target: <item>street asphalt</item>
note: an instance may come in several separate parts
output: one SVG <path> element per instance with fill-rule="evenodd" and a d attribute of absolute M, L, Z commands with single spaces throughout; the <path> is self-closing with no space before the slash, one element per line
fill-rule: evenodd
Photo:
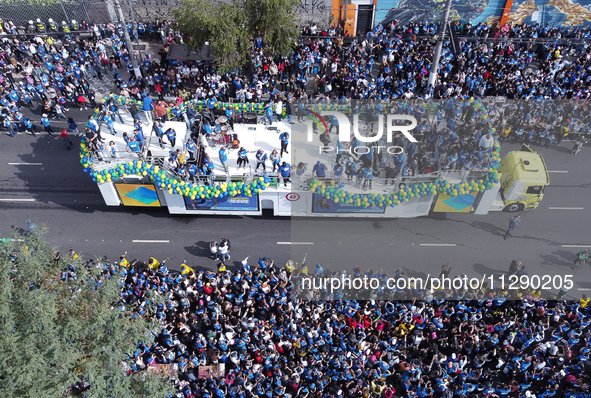
<path fill-rule="evenodd" d="M 283 265 L 289 258 L 299 262 L 307 252 L 309 266 L 319 262 L 328 270 L 352 270 L 355 266 L 383 270 L 390 275 L 401 268 L 410 276 L 422 277 L 438 274 L 442 264 L 450 262 L 453 276 L 462 273 L 475 277 L 506 274 L 511 260 L 521 260 L 531 276 L 573 275 L 574 287 L 566 297 L 574 298 L 591 289 L 591 265 L 585 265 L 577 271 L 572 270 L 574 255 L 586 246 L 591 247 L 591 237 L 588 232 L 591 176 L 588 171 L 591 155 L 591 147 L 586 147 L 576 156 L 571 154 L 572 143 L 566 142 L 549 150 L 532 147 L 544 156 L 549 170 L 551 182 L 538 209 L 522 213 L 522 223 L 508 240 L 502 239 L 511 214 L 503 212 L 492 212 L 485 216 L 457 213 L 438 214 L 414 219 L 294 219 L 279 217 L 172 216 L 164 209 L 109 207 L 105 205 L 98 188 L 84 172 L 80 163 L 77 138 L 73 137 L 74 145 L 68 152 L 57 132 L 53 138 L 41 131 L 35 136 L 21 133 L 12 138 L 2 132 L 0 142 L 0 237 L 9 237 L 11 225 L 25 228 L 27 218 L 49 227 L 48 240 L 65 252 L 71 248 L 87 257 L 107 257 L 114 260 L 127 250 L 129 259 L 169 258 L 169 267 L 176 270 L 184 259 L 195 268 L 213 269 L 216 263 L 209 257 L 208 243 L 225 235 L 232 243 L 230 270 L 248 255 L 253 260 L 266 256 Z M 83 125 L 90 111 L 72 110 L 68 113 Z M 520 145 L 503 143 L 503 152 L 519 149 Z M 33 120 L 40 120 L 40 109 L 33 112 Z M 54 127 L 67 127 L 63 121 Z M 545 294 L 556 294 L 555 288 Z"/>

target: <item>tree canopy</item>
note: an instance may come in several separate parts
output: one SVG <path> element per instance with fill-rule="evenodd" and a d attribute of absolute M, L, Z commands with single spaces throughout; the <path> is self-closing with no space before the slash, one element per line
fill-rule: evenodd
<path fill-rule="evenodd" d="M 268 55 L 285 54 L 291 49 L 298 35 L 297 22 L 298 18 L 296 8 L 299 4 L 299 0 L 234 0 L 230 2 L 225 2 L 206 0 L 183 0 L 180 6 L 172 12 L 178 22 L 180 30 L 187 44 L 193 49 L 200 48 L 209 42 L 213 49 L 218 68 L 223 73 L 242 67 L 249 61 L 251 42 L 255 37 L 262 37 L 264 41 L 263 51 Z"/>
<path fill-rule="evenodd" d="M 19 397 L 54 398 L 74 393 L 70 387 L 83 379 L 89 386 L 84 397 L 166 397 L 174 390 L 171 382 L 159 376 L 148 376 L 143 372 L 128 374 L 127 353 L 134 352 L 139 342 L 153 341 L 153 332 L 158 332 L 158 326 L 141 317 L 134 317 L 131 310 L 118 307 L 120 289 L 117 278 L 101 278 L 104 265 L 97 261 L 91 269 L 79 258 L 55 259 L 55 248 L 49 247 L 44 237 L 45 233 L 42 228 L 36 233 L 16 232 L 12 242 L 3 242 L 0 247 L 0 395 L 7 397 Z M 75 270 L 76 278 L 61 279 L 61 271 L 70 266 Z"/>

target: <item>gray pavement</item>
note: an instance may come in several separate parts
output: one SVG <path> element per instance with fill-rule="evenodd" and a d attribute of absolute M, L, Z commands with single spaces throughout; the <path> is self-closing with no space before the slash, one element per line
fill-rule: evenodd
<path fill-rule="evenodd" d="M 307 252 L 309 264 L 321 263 L 329 270 L 353 269 L 356 265 L 384 270 L 390 275 L 402 267 L 409 276 L 423 277 L 436 274 L 444 262 L 451 262 L 453 276 L 463 272 L 472 277 L 504 274 L 513 258 L 522 261 L 531 275 L 573 275 L 575 286 L 568 295 L 575 297 L 591 289 L 591 265 L 586 265 L 574 273 L 571 267 L 575 254 L 583 248 L 567 246 L 591 246 L 591 238 L 588 233 L 591 177 L 587 170 L 591 155 L 591 147 L 584 147 L 577 157 L 570 154 L 571 142 L 563 142 L 562 146 L 546 150 L 533 147 L 544 155 L 550 172 L 551 183 L 538 209 L 522 213 L 523 223 L 514 232 L 514 237 L 505 241 L 502 236 L 508 224 L 510 213 L 498 212 L 483 216 L 471 214 L 441 214 L 415 219 L 294 219 L 275 217 L 170 216 L 166 209 L 114 208 L 105 206 L 97 186 L 82 170 L 76 145 L 71 151 L 66 151 L 60 137 L 49 137 L 44 132 L 36 137 L 20 134 L 13 138 L 3 134 L 0 138 L 0 236 L 8 237 L 11 225 L 24 227 L 27 217 L 50 228 L 49 241 L 61 247 L 62 252 L 72 248 L 86 256 L 105 256 L 114 259 L 127 250 L 130 258 L 146 259 L 153 256 L 161 260 L 170 256 L 170 267 L 176 269 L 185 258 L 192 266 L 212 269 L 216 264 L 209 258 L 208 243 L 225 235 L 232 243 L 231 269 L 247 256 L 254 260 L 266 255 L 282 265 L 291 258 L 298 262 Z M 70 112 L 79 121 L 85 120 L 89 111 Z M 504 143 L 504 152 L 519 149 L 519 145 Z M 556 294 L 556 288 L 547 293 Z"/>

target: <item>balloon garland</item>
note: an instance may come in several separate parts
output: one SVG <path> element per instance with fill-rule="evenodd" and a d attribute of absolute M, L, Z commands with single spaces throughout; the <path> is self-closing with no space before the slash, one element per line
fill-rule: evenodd
<path fill-rule="evenodd" d="M 88 150 L 84 137 L 80 145 L 81 150 L 80 157 L 80 161 L 84 168 L 84 172 L 90 175 L 93 181 L 100 184 L 113 181 L 129 175 L 149 176 L 154 185 L 165 190 L 170 194 L 178 194 L 189 197 L 193 200 L 197 198 L 206 199 L 215 198 L 232 197 L 240 195 L 245 195 L 250 197 L 254 194 L 259 194 L 268 188 L 271 184 L 271 180 L 266 174 L 261 177 L 256 177 L 252 183 L 246 184 L 242 182 L 230 183 L 224 182 L 217 185 L 205 186 L 193 184 L 176 178 L 171 178 L 167 176 L 166 171 L 162 170 L 158 165 L 151 165 L 138 160 L 130 161 L 126 163 L 119 163 L 113 168 L 106 170 L 96 171 L 92 169 L 92 159 L 88 154 Z"/>
<path fill-rule="evenodd" d="M 430 183 L 413 184 L 405 187 L 394 194 L 387 195 L 381 194 L 354 194 L 334 186 L 336 181 L 332 180 L 327 184 L 315 178 L 309 181 L 308 185 L 311 192 L 320 195 L 337 203 L 343 203 L 352 205 L 358 207 L 368 208 L 370 206 L 378 206 L 382 207 L 387 206 L 393 207 L 417 197 L 426 197 L 437 194 L 446 194 L 453 197 L 465 194 L 484 192 L 493 188 L 499 181 L 500 176 L 497 170 L 500 164 L 499 150 L 500 148 L 498 141 L 495 141 L 494 148 L 492 152 L 492 165 L 484 179 L 467 181 L 459 184 L 453 184 L 448 181 L 442 180 L 436 180 Z"/>
<path fill-rule="evenodd" d="M 499 176 L 497 171 L 492 171 L 483 179 L 469 181 L 458 184 L 452 184 L 448 181 L 440 180 L 436 180 L 431 183 L 426 183 L 414 184 L 407 186 L 396 193 L 387 195 L 381 194 L 354 194 L 336 187 L 333 180 L 326 184 L 315 178 L 309 181 L 309 185 L 310 191 L 331 200 L 335 203 L 343 203 L 350 204 L 356 207 L 361 207 L 378 206 L 382 207 L 387 206 L 393 207 L 417 197 L 427 197 L 436 194 L 446 194 L 453 197 L 465 194 L 483 192 L 490 189 L 499 182 Z"/>

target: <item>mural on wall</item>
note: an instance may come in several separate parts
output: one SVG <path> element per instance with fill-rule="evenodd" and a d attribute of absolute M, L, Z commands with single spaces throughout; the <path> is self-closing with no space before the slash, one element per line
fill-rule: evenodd
<path fill-rule="evenodd" d="M 440 21 L 443 15 L 446 3 L 445 0 L 378 0 L 377 4 L 376 21 L 381 21 L 384 26 L 394 20 L 404 24 L 419 22 L 417 23 Z M 462 19 L 468 21 L 473 21 L 485 14 L 484 20 L 489 16 L 502 12 L 505 2 L 496 0 L 453 0 L 450 14 L 450 19 L 455 20 Z"/>
<path fill-rule="evenodd" d="M 508 21 L 517 24 L 526 23 L 530 25 L 538 23 L 542 25 L 547 24 L 551 27 L 571 27 L 591 26 L 591 0 L 581 0 L 577 3 L 570 0 L 514 0 Z M 413 22 L 441 21 L 445 6 L 445 0 L 378 0 L 375 20 L 380 21 L 384 25 L 396 19 L 401 23 L 406 24 Z M 462 19 L 475 25 L 484 21 L 492 26 L 499 21 L 507 0 L 453 0 L 450 16 L 452 20 Z"/>
<path fill-rule="evenodd" d="M 538 24 L 543 25 L 547 24 L 551 27 L 591 27 L 591 0 L 582 0 L 579 2 L 573 2 L 570 0 L 516 0 L 512 6 L 508 21 L 517 24 L 527 23 L 529 25 L 533 25 Z"/>

